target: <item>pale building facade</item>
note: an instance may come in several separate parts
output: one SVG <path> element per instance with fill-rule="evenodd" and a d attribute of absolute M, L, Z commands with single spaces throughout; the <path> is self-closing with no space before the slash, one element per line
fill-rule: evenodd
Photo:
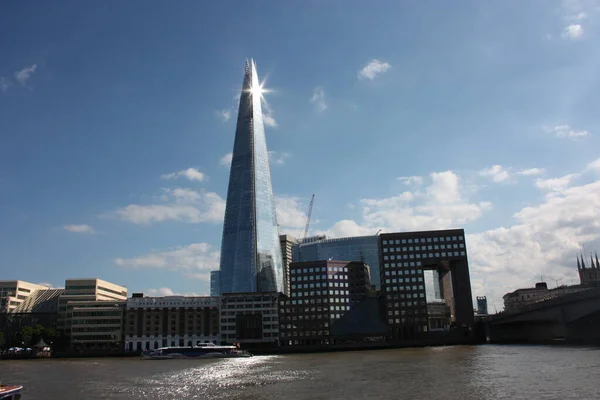
<path fill-rule="evenodd" d="M 138 351 L 154 349 L 159 347 L 194 346 L 200 343 L 220 343 L 219 322 L 219 297 L 191 297 L 177 296 L 155 297 L 144 297 L 139 293 L 126 301 L 124 324 L 124 350 L 129 351 Z"/>
<path fill-rule="evenodd" d="M 0 280 L 0 313 L 7 313 L 12 312 L 32 294 L 37 290 L 48 288 L 46 286 L 32 283 L 20 280 Z"/>
<path fill-rule="evenodd" d="M 123 340 L 122 334 L 123 330 L 123 318 L 125 301 L 113 300 L 98 300 L 96 301 L 85 301 L 69 302 L 68 306 L 67 319 L 69 323 L 71 334 L 70 338 L 72 349 L 91 350 L 112 350 L 117 351 L 121 349 Z"/>
<path fill-rule="evenodd" d="M 254 293 L 243 293 L 225 294 L 221 296 L 220 318 L 222 342 L 230 344 L 239 343 L 248 345 L 270 345 L 279 343 L 279 304 L 282 294 L 277 292 L 258 292 Z"/>

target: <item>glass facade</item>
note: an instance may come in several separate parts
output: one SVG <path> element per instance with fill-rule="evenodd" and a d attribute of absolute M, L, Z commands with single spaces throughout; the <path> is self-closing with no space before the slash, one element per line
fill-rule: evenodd
<path fill-rule="evenodd" d="M 211 271 L 210 274 L 210 296 L 220 296 L 220 271 L 216 270 L 218 271 Z"/>
<path fill-rule="evenodd" d="M 258 90 L 251 90 L 260 86 L 255 63 L 251 60 L 246 66 L 239 108 L 228 190 L 221 248 L 220 271 L 220 293 L 261 292 L 284 292 L 282 261 L 267 149 L 261 106 L 261 96 Z"/>
<path fill-rule="evenodd" d="M 323 260 L 358 261 L 362 261 L 370 266 L 372 283 L 379 289 L 380 285 L 379 258 L 379 241 L 378 236 L 364 236 L 360 237 L 351 237 L 345 238 L 320 240 L 315 242 L 299 244 L 294 247 L 294 252 L 293 261 L 298 262 Z"/>

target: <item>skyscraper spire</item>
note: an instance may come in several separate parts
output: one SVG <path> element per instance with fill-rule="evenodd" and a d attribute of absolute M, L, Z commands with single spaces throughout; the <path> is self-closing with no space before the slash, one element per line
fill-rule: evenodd
<path fill-rule="evenodd" d="M 600 264 L 597 253 L 595 253 L 596 264 L 596 268 L 600 269 Z"/>
<path fill-rule="evenodd" d="M 259 81 L 254 60 L 245 61 L 245 71 L 239 105 L 237 122 L 230 174 L 223 230 L 220 265 L 220 281 L 221 293 L 264 292 L 284 292 L 282 259 L 266 142 L 262 111 L 262 88 Z"/>
<path fill-rule="evenodd" d="M 584 257 L 582 253 L 581 255 L 581 259 L 582 269 L 585 269 L 586 268 L 584 260 Z"/>
<path fill-rule="evenodd" d="M 580 256 L 576 255 L 577 261 L 577 269 L 579 270 L 581 269 L 580 260 L 579 262 L 579 257 Z"/>

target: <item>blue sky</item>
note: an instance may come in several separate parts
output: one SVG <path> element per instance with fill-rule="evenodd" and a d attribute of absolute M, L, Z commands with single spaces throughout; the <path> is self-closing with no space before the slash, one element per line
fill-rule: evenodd
<path fill-rule="evenodd" d="M 542 276 L 552 284 L 575 281 L 574 258 L 584 242 L 587 250 L 600 249 L 600 117 L 600 35 L 600 1 L 498 1 L 494 2 L 378 1 L 375 5 L 361 1 L 155 2 L 4 2 L 0 7 L 0 222 L 0 277 L 62 285 L 65 278 L 97 276 L 145 293 L 208 293 L 207 272 L 217 266 L 228 175 L 226 156 L 233 146 L 237 94 L 241 86 L 245 58 L 253 57 L 269 89 L 267 139 L 272 155 L 271 166 L 281 231 L 296 234 L 301 231 L 311 194 L 316 195 L 311 232 L 342 236 L 389 231 L 464 227 L 467 232 L 474 295 L 488 295 L 499 308 L 504 292 L 532 284 Z"/>

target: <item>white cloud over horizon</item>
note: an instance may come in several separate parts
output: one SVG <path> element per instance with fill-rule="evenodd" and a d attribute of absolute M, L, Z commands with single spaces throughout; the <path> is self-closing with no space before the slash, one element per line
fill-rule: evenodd
<path fill-rule="evenodd" d="M 67 231 L 75 233 L 79 233 L 92 234 L 96 233 L 95 229 L 91 226 L 86 224 L 71 224 L 69 225 L 64 225 L 63 228 Z"/>
<path fill-rule="evenodd" d="M 219 162 L 221 166 L 230 166 L 232 161 L 232 156 L 233 156 L 232 152 L 228 152 L 230 153 L 226 153 L 223 157 L 221 157 Z"/>
<path fill-rule="evenodd" d="M 263 122 L 265 126 L 271 127 L 273 128 L 278 127 L 278 124 L 274 118 L 271 112 L 267 112 L 263 113 Z"/>
<path fill-rule="evenodd" d="M 377 59 L 373 59 L 359 71 L 358 76 L 359 79 L 367 79 L 374 80 L 376 76 L 381 74 L 387 71 L 392 67 L 388 62 L 383 62 Z"/>
<path fill-rule="evenodd" d="M 210 282 L 210 271 L 219 269 L 220 250 L 213 248 L 209 243 L 193 243 L 185 246 L 180 246 L 168 249 L 155 251 L 139 256 L 131 258 L 118 258 L 114 260 L 116 265 L 122 267 L 140 269 L 164 269 L 181 273 L 184 276 L 189 278 L 198 279 L 205 283 Z M 167 288 L 158 288 L 163 293 L 169 293 Z"/>
<path fill-rule="evenodd" d="M 226 109 L 222 109 L 215 112 L 218 118 L 221 119 L 222 122 L 226 122 L 230 120 L 231 116 L 231 111 Z"/>
<path fill-rule="evenodd" d="M 558 125 L 544 128 L 545 132 L 550 134 L 554 134 L 556 137 L 563 138 L 578 139 L 592 135 L 586 130 L 576 130 L 572 128 L 568 125 L 564 124 L 565 125 Z"/>
<path fill-rule="evenodd" d="M 582 25 L 578 24 L 569 24 L 564 30 L 562 35 L 564 38 L 573 39 L 578 39 L 582 37 L 584 32 Z"/>
<path fill-rule="evenodd" d="M 33 65 L 25 67 L 18 71 L 14 74 L 16 80 L 22 85 L 28 88 L 27 83 L 27 82 L 35 72 L 37 68 L 37 64 L 33 64 Z"/>
<path fill-rule="evenodd" d="M 187 179 L 191 181 L 195 181 L 202 182 L 206 180 L 206 175 L 195 168 L 190 168 L 172 173 L 162 174 L 160 178 L 169 180 L 176 179 L 182 177 Z"/>
<path fill-rule="evenodd" d="M 309 101 L 309 102 L 313 104 L 316 111 L 319 112 L 324 112 L 328 107 L 325 100 L 325 93 L 322 87 L 316 87 L 313 89 L 313 93 Z"/>
<path fill-rule="evenodd" d="M 482 169 L 479 173 L 482 176 L 488 177 L 494 182 L 506 182 L 510 176 L 508 171 L 500 165 L 494 165 L 490 167 Z"/>
<path fill-rule="evenodd" d="M 149 204 L 145 205 L 135 204 L 131 204 L 110 213 L 102 215 L 108 217 L 115 217 L 124 221 L 140 225 L 149 225 L 160 222 L 172 220 L 193 223 L 209 222 L 216 223 L 222 222 L 225 209 L 225 200 L 216 193 L 202 190 L 198 191 L 186 188 L 177 188 L 173 189 L 163 188 L 163 193 L 161 199 L 165 204 Z"/>

